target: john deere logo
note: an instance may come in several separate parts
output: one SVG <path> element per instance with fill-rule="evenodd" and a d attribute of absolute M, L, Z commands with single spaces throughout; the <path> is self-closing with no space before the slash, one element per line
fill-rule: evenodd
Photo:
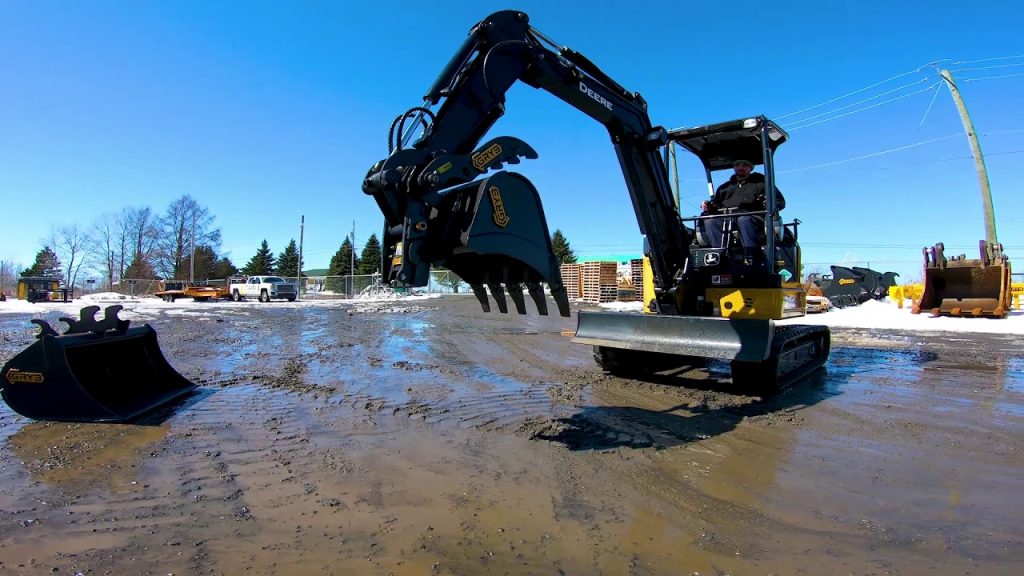
<path fill-rule="evenodd" d="M 42 373 L 38 372 L 27 372 L 16 369 L 10 369 L 7 374 L 7 380 L 12 384 L 18 383 L 39 384 L 44 382 L 44 377 Z"/>
<path fill-rule="evenodd" d="M 473 167 L 482 172 L 489 163 L 499 156 L 502 152 L 502 147 L 496 143 L 486 149 L 473 155 L 472 160 Z"/>
<path fill-rule="evenodd" d="M 855 281 L 852 279 L 841 279 L 838 281 L 839 285 L 849 285 L 854 284 Z"/>
<path fill-rule="evenodd" d="M 704 253 L 704 257 L 703 261 L 705 266 L 717 266 L 720 262 L 720 255 L 716 252 Z"/>
<path fill-rule="evenodd" d="M 489 195 L 492 202 L 493 210 L 493 220 L 496 225 L 503 228 L 507 226 L 510 220 L 506 212 L 500 192 L 499 188 L 495 186 L 491 186 L 489 189 Z"/>

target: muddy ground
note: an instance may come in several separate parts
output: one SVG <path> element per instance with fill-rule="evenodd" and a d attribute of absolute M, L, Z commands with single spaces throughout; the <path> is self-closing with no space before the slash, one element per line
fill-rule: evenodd
<path fill-rule="evenodd" d="M 202 386 L 193 397 L 134 426 L 29 422 L 0 405 L 0 574 L 734 574 L 1024 574 L 1024 365 L 1020 337 L 927 335 L 834 331 L 835 348 L 826 370 L 770 402 L 731 393 L 725 364 L 644 382 L 603 376 L 592 363 L 589 348 L 571 344 L 562 332 L 575 327 L 575 318 L 481 315 L 473 298 L 451 297 L 413 303 L 350 307 L 200 306 L 149 317 L 172 364 Z M 34 340 L 26 315 L 0 314 L 0 363 Z"/>

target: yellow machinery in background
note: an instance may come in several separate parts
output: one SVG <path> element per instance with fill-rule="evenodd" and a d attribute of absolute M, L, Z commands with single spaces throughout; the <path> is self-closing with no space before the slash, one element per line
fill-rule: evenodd
<path fill-rule="evenodd" d="M 993 244 L 983 240 L 979 244 L 979 259 L 969 259 L 962 255 L 947 259 L 944 254 L 944 245 L 940 243 L 923 250 L 925 263 L 924 291 L 920 299 L 913 306 L 913 313 L 929 312 L 934 316 L 955 316 L 1004 318 L 1011 308 L 1011 269 L 1009 260 L 1003 253 L 1001 244 Z"/>

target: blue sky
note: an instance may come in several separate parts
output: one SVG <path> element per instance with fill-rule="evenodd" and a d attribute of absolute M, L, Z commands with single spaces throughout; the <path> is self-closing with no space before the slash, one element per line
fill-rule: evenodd
<path fill-rule="evenodd" d="M 1016 169 L 1024 156 L 1024 75 L 1024 58 L 961 64 L 957 62 L 1024 54 L 1024 25 L 1017 2 L 751 2 L 739 0 L 730 3 L 682 2 L 622 2 L 386 2 L 0 2 L 0 257 L 28 265 L 52 225 L 85 224 L 127 205 L 149 205 L 160 213 L 172 199 L 188 193 L 216 214 L 225 250 L 240 266 L 266 238 L 277 253 L 297 234 L 300 215 L 306 215 L 306 267 L 324 267 L 355 220 L 359 244 L 383 224 L 375 203 L 359 189 L 368 166 L 386 155 L 386 132 L 393 117 L 416 103 L 474 22 L 495 10 L 513 7 L 527 11 L 535 28 L 587 55 L 621 84 L 646 96 L 653 122 L 667 127 L 690 126 L 762 113 L 776 118 L 943 58 L 959 78 L 1007 77 L 960 83 L 988 158 L 1000 237 L 1010 256 L 1024 253 L 1024 195 Z M 858 113 L 791 131 L 791 141 L 777 153 L 778 183 L 788 199 L 787 218 L 800 218 L 805 261 L 811 265 L 851 259 L 919 277 L 920 246 L 942 240 L 956 251 L 972 251 L 984 233 L 977 179 L 959 119 L 947 90 L 940 89 L 924 124 L 919 126 L 936 88 Z M 515 135 L 534 146 L 541 158 L 515 167 L 539 187 L 551 228 L 561 228 L 584 259 L 639 252 L 641 239 L 614 153 L 603 128 L 549 95 L 518 85 L 508 94 L 508 112 L 490 135 Z M 923 79 L 892 96 L 930 87 L 937 79 L 929 69 L 802 115 L 783 117 L 782 125 Z M 695 163 L 682 156 L 684 212 L 692 214 L 705 194 Z M 895 152 L 823 167 L 813 167 L 934 139 L 939 140 Z"/>

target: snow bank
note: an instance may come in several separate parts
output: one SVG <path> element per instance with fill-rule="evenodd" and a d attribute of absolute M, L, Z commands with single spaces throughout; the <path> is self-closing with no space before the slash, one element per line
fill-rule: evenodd
<path fill-rule="evenodd" d="M 779 321 L 780 325 L 795 324 L 822 325 L 831 327 L 906 331 L 911 332 L 946 332 L 1008 334 L 1024 334 L 1024 310 L 1014 310 L 1005 319 L 941 317 L 932 317 L 927 314 L 911 315 L 909 300 L 901 310 L 894 302 L 888 301 L 870 301 L 859 306 L 840 309 L 834 308 L 828 312 Z M 605 310 L 619 312 L 642 312 L 642 302 L 613 302 L 598 305 Z"/>
<path fill-rule="evenodd" d="M 85 303 L 99 303 L 103 302 L 120 303 L 127 301 L 138 301 L 142 299 L 136 296 L 126 295 L 114 292 L 102 292 L 100 293 L 94 293 L 85 295 L 80 298 L 78 302 Z"/>
<path fill-rule="evenodd" d="M 821 325 L 839 328 L 852 328 L 907 331 L 912 332 L 946 332 L 1008 334 L 1024 334 L 1024 311 L 1014 309 L 1005 319 L 950 317 L 932 317 L 927 314 L 911 315 L 909 300 L 901 310 L 894 302 L 888 301 L 869 301 L 859 306 L 833 310 L 825 313 L 808 315 L 804 317 L 785 320 L 779 324 L 802 324 Z"/>

